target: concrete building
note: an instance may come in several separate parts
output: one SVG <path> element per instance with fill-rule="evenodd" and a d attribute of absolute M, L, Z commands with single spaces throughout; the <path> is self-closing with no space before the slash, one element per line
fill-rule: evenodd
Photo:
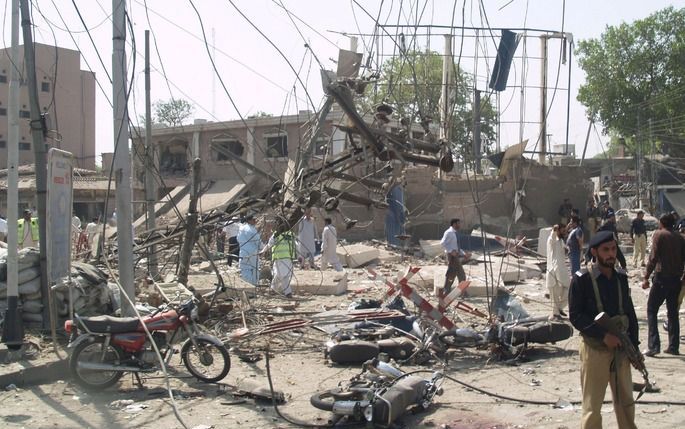
<path fill-rule="evenodd" d="M 37 86 L 41 111 L 48 114 L 48 132 L 46 141 L 49 146 L 68 151 L 74 155 L 75 167 L 94 170 L 96 158 L 95 151 L 95 73 L 81 70 L 80 63 L 80 52 L 73 50 L 36 43 L 35 48 Z M 8 48 L 0 50 L 0 168 L 5 168 L 7 164 L 7 149 L 8 127 L 7 114 L 11 65 Z M 33 164 L 34 159 L 29 122 L 30 109 L 26 79 L 22 77 L 20 91 L 19 116 L 20 120 L 19 143 L 19 165 Z M 18 63 L 21 76 L 25 71 L 23 45 L 19 49 L 22 60 Z"/>

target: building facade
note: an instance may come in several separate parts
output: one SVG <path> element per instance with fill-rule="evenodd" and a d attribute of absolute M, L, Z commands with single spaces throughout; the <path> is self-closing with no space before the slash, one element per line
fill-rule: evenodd
<path fill-rule="evenodd" d="M 36 75 L 40 109 L 48 116 L 46 141 L 49 146 L 71 152 L 74 156 L 74 167 L 94 170 L 96 158 L 95 149 L 95 74 L 80 69 L 80 53 L 74 50 L 35 43 Z M 21 78 L 19 110 L 20 127 L 19 136 L 19 165 L 33 164 L 34 158 L 30 128 L 30 108 L 28 90 L 26 83 L 23 45 L 19 49 L 21 60 L 18 65 Z M 9 94 L 9 85 L 12 63 L 9 56 L 10 48 L 0 50 L 0 168 L 5 168 L 7 164 L 8 122 L 7 114 Z"/>

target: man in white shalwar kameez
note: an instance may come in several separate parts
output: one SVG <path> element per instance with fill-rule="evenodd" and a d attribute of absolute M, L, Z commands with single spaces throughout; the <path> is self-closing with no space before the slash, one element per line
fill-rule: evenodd
<path fill-rule="evenodd" d="M 316 251 L 315 243 L 316 239 L 316 228 L 312 217 L 311 216 L 311 209 L 307 208 L 303 216 L 298 223 L 298 244 L 297 242 L 298 258 L 302 269 L 304 269 L 306 264 L 311 268 L 315 268 L 314 259 Z"/>
<path fill-rule="evenodd" d="M 336 271 L 343 271 L 342 265 L 339 260 L 336 252 L 337 244 L 337 232 L 335 228 L 332 224 L 332 220 L 329 218 L 324 219 L 325 225 L 322 234 L 322 246 L 321 269 L 323 271 L 327 270 L 329 262 L 333 266 Z"/>
<path fill-rule="evenodd" d="M 271 249 L 272 269 L 272 276 L 271 289 L 275 292 L 284 295 L 289 298 L 292 297 L 292 289 L 290 284 L 293 273 L 293 267 L 292 260 L 294 259 L 296 251 L 295 246 L 295 239 L 293 233 L 287 229 L 287 224 L 281 222 L 276 228 L 276 232 L 271 236 L 263 252 Z"/>
<path fill-rule="evenodd" d="M 546 284 L 549 291 L 553 309 L 553 317 L 557 318 L 566 317 L 564 310 L 568 304 L 568 297 L 571 275 L 566 263 L 565 244 L 564 245 L 565 225 L 555 225 L 547 241 L 547 263 Z"/>

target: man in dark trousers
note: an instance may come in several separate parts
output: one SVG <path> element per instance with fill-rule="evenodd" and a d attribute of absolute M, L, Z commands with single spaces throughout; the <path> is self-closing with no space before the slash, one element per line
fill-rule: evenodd
<path fill-rule="evenodd" d="M 647 233 L 644 217 L 644 211 L 640 210 L 637 213 L 637 217 L 632 221 L 631 225 L 630 236 L 634 246 L 633 260 L 633 264 L 635 268 L 645 265 L 644 261 L 647 241 Z"/>
<path fill-rule="evenodd" d="M 660 352 L 660 341 L 657 320 L 659 307 L 666 301 L 668 326 L 669 345 L 665 353 L 679 355 L 679 335 L 678 297 L 682 286 L 683 268 L 685 253 L 685 239 L 677 232 L 672 230 L 674 221 L 673 217 L 668 213 L 659 218 L 659 230 L 653 235 L 651 250 L 642 286 L 643 290 L 650 288 L 649 277 L 654 272 L 651 289 L 649 295 L 647 305 L 648 337 L 648 349 L 645 353 L 646 356 L 654 356 Z"/>
<path fill-rule="evenodd" d="M 579 330 L 582 338 L 579 349 L 581 364 L 582 409 L 581 428 L 586 429 L 602 428 L 601 410 L 606 391 L 607 384 L 610 384 L 618 427 L 625 429 L 637 428 L 634 422 L 635 407 L 632 392 L 632 382 L 630 362 L 621 349 L 621 340 L 593 321 L 600 312 L 606 312 L 615 328 L 624 331 L 637 348 L 638 342 L 638 325 L 626 273 L 622 270 L 615 269 L 615 265 L 618 247 L 613 233 L 606 231 L 596 233 L 589 244 L 590 252 L 594 262 L 573 276 L 569 293 L 569 310 L 570 320 L 574 327 Z"/>

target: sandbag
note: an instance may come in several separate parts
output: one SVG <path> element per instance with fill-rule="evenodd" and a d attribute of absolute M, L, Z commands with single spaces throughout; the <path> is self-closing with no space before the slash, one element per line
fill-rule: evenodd
<path fill-rule="evenodd" d="M 28 282 L 40 276 L 40 267 L 33 267 L 25 269 L 18 271 L 18 284 L 20 285 L 24 283 Z"/>
<path fill-rule="evenodd" d="M 22 295 L 22 300 L 26 301 L 35 300 L 39 300 L 42 298 L 42 294 L 40 290 L 39 291 L 31 294 L 28 294 Z"/>
<path fill-rule="evenodd" d="M 18 263 L 21 265 L 28 265 L 26 266 L 34 265 L 38 265 L 40 260 L 40 251 L 38 248 L 28 247 L 30 248 L 25 248 L 18 251 Z"/>
<path fill-rule="evenodd" d="M 379 346 L 375 343 L 357 340 L 352 340 L 350 341 L 345 341 L 335 344 L 328 349 L 327 352 L 328 357 L 332 362 L 340 364 L 360 364 L 370 359 L 377 357 L 379 353 Z"/>
<path fill-rule="evenodd" d="M 26 322 L 33 322 L 42 323 L 43 319 L 42 314 L 36 314 L 32 313 L 22 312 L 22 320 Z"/>
<path fill-rule="evenodd" d="M 23 312 L 32 313 L 41 313 L 43 308 L 43 305 L 41 301 L 34 300 L 30 300 L 28 301 L 23 301 L 22 304 L 22 310 Z"/>
<path fill-rule="evenodd" d="M 19 285 L 19 295 L 25 295 L 32 294 L 40 291 L 41 286 L 40 277 L 37 277 L 32 280 Z"/>

